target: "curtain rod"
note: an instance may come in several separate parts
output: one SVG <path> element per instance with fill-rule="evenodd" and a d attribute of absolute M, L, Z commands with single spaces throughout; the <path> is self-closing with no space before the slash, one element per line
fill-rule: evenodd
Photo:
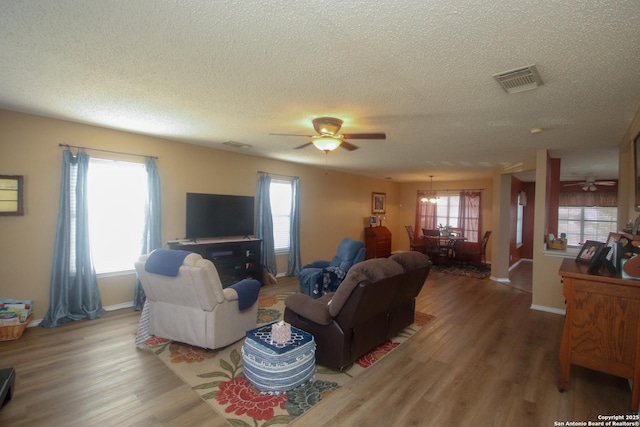
<path fill-rule="evenodd" d="M 297 179 L 300 177 L 296 176 L 286 175 L 284 174 L 272 173 L 258 170 L 257 173 L 260 173 L 269 175 L 273 175 L 277 176 L 293 178 Z"/>
<path fill-rule="evenodd" d="M 101 149 L 84 147 L 60 143 L 59 146 L 62 147 L 73 148 L 85 150 L 89 150 L 110 153 L 115 154 L 119 154 L 131 156 L 150 158 L 157 159 L 159 158 L 156 156 L 138 154 L 130 153 L 115 151 Z"/>

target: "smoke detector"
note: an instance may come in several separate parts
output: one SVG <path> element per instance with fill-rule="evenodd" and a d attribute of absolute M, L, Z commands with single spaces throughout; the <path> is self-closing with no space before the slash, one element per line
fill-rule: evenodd
<path fill-rule="evenodd" d="M 531 65 L 519 68 L 492 75 L 499 84 L 506 92 L 511 94 L 534 89 L 543 84 L 535 65 Z"/>

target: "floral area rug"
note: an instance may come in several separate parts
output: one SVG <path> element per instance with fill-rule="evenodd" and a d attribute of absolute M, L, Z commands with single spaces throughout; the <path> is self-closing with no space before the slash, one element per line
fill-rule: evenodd
<path fill-rule="evenodd" d="M 153 337 L 144 343 L 146 348 L 151 351 L 198 393 L 205 401 L 234 427 L 264 427 L 278 425 L 287 425 L 361 372 L 368 368 L 417 332 L 434 317 L 430 315 L 416 312 L 414 323 L 408 327 L 395 337 L 368 353 L 350 367 L 341 372 L 332 370 L 316 365 L 316 375 L 312 381 L 286 393 L 277 395 L 263 394 L 253 387 L 243 375 L 241 349 L 244 339 L 229 346 L 218 350 L 207 350 L 157 337 Z M 284 312 L 284 300 L 287 295 L 260 298 L 257 326 L 281 320 Z"/>
<path fill-rule="evenodd" d="M 432 267 L 434 271 L 438 271 L 443 273 L 476 278 L 483 279 L 490 276 L 491 272 L 490 267 L 479 264 L 455 265 L 438 265 L 434 264 Z"/>

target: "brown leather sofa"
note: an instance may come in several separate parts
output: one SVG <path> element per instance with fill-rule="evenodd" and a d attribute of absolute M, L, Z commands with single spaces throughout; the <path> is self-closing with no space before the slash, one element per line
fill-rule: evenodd
<path fill-rule="evenodd" d="M 329 293 L 318 299 L 302 294 L 293 294 L 286 298 L 284 320 L 292 325 L 313 335 L 317 345 L 316 354 L 316 362 L 325 367 L 342 370 L 404 328 L 414 322 L 415 300 L 425 282 L 431 267 L 431 263 L 426 255 L 414 251 L 394 254 L 389 258 L 379 258 L 366 260 L 353 266 L 335 293 Z"/>

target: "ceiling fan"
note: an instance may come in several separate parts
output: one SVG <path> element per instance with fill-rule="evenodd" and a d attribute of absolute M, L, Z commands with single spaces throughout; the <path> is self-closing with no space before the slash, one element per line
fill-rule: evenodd
<path fill-rule="evenodd" d="M 360 148 L 350 143 L 345 139 L 386 139 L 386 133 L 361 133 L 339 134 L 340 129 L 343 123 L 341 119 L 330 117 L 320 117 L 312 120 L 313 126 L 318 135 L 309 135 L 270 133 L 270 135 L 291 136 L 303 136 L 312 138 L 312 141 L 294 148 L 301 149 L 313 144 L 319 149 L 326 152 L 334 150 L 339 147 L 352 151 Z"/>
<path fill-rule="evenodd" d="M 582 191 L 596 191 L 597 186 L 611 186 L 615 185 L 616 181 L 596 181 L 595 177 L 589 176 L 591 177 L 586 177 L 584 182 L 574 183 L 570 184 L 566 184 L 563 186 L 582 186 Z"/>

